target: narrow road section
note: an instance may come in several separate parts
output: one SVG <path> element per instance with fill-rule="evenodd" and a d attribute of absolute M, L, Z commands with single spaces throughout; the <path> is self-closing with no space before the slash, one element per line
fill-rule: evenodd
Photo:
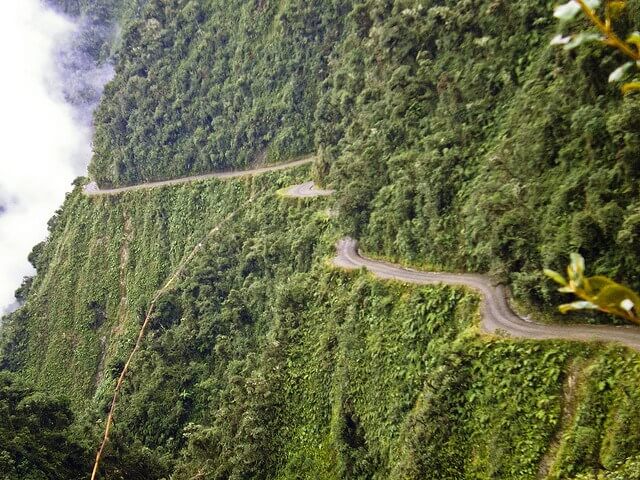
<path fill-rule="evenodd" d="M 266 166 L 247 170 L 212 173 L 167 180 L 111 189 L 100 189 L 96 183 L 92 182 L 84 186 L 83 190 L 84 194 L 91 197 L 96 196 L 102 196 L 117 195 L 126 192 L 144 190 L 160 187 L 180 185 L 210 179 L 231 179 L 271 172 L 283 170 L 312 163 L 315 159 L 314 155 L 290 162 Z"/>
<path fill-rule="evenodd" d="M 404 268 L 387 262 L 373 260 L 360 255 L 356 240 L 346 237 L 337 243 L 337 255 L 333 261 L 336 266 L 350 270 L 364 267 L 375 276 L 382 279 L 396 280 L 420 285 L 441 284 L 458 285 L 472 288 L 480 293 L 483 298 L 481 307 L 482 329 L 487 333 L 504 334 L 516 338 L 543 340 L 554 339 L 585 341 L 616 342 L 640 351 L 640 328 L 634 326 L 580 325 L 545 325 L 526 320 L 513 312 L 509 305 L 506 292 L 503 286 L 494 284 L 491 278 L 485 275 L 470 274 L 434 273 Z"/>
<path fill-rule="evenodd" d="M 336 192 L 333 190 L 326 190 L 317 188 L 317 187 L 313 181 L 312 181 L 301 184 L 292 186 L 282 191 L 282 195 L 286 197 L 299 198 L 307 198 L 325 196 L 329 196 Z"/>

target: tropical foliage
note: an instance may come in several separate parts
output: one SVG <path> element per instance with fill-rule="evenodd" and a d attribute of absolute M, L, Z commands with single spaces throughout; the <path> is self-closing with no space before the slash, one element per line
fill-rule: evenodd
<path fill-rule="evenodd" d="M 320 179 L 337 189 L 343 227 L 362 239 L 362 246 L 370 252 L 404 262 L 449 270 L 488 271 L 510 284 L 516 295 L 542 305 L 552 305 L 561 299 L 541 273 L 545 266 L 560 271 L 568 262 L 568 250 L 581 254 L 596 274 L 616 278 L 637 290 L 640 284 L 639 226 L 640 145 L 638 139 L 640 100 L 636 95 L 623 96 L 606 79 L 618 65 L 619 54 L 595 42 L 568 51 L 548 46 L 558 27 L 547 2 L 448 1 L 442 2 L 366 2 L 354 8 L 345 42 L 339 47 L 316 112 L 316 140 L 323 157 L 316 169 Z M 629 2 L 619 21 L 626 25 L 640 25 L 640 10 L 636 2 Z"/>
<path fill-rule="evenodd" d="M 637 69 L 640 61 L 640 32 L 634 31 L 627 35 L 626 40 L 622 40 L 616 30 L 617 22 L 623 14 L 627 4 L 627 0 L 604 0 L 604 4 L 599 0 L 572 0 L 557 7 L 554 11 L 554 16 L 564 22 L 572 21 L 581 10 L 586 17 L 593 25 L 599 33 L 583 32 L 569 36 L 558 35 L 551 41 L 551 45 L 563 45 L 567 51 L 586 42 L 593 41 L 598 42 L 615 49 L 627 57 L 628 61 L 611 72 L 609 76 L 609 82 L 618 82 L 624 78 L 630 69 Z M 622 85 L 621 89 L 624 94 L 640 90 L 640 81 L 629 81 Z M 599 9 L 603 11 L 603 16 L 599 14 Z"/>
<path fill-rule="evenodd" d="M 206 2 L 149 0 L 141 19 L 126 24 L 118 57 L 116 78 L 107 88 L 104 99 L 96 115 L 95 157 L 90 168 L 91 175 L 102 185 L 120 185 L 216 170 L 242 167 L 251 163 L 272 162 L 312 152 L 314 131 L 313 114 L 322 83 L 329 71 L 328 59 L 335 45 L 340 43 L 345 16 L 350 9 L 350 1 L 332 0 L 312 4 L 302 0 L 276 2 L 265 0 L 240 1 L 218 0 Z"/>
<path fill-rule="evenodd" d="M 226 478 L 535 479 L 544 463 L 551 478 L 563 478 L 604 466 L 611 470 L 640 451 L 634 432 L 640 431 L 640 399 L 635 388 L 640 357 L 627 349 L 553 342 L 489 341 L 477 334 L 477 297 L 458 288 L 416 287 L 377 281 L 364 272 L 343 273 L 326 264 L 340 230 L 327 210 L 333 199 L 286 200 L 276 194 L 280 188 L 309 178 L 306 167 L 299 170 L 228 182 L 215 181 L 127 194 L 118 198 L 86 199 L 76 190 L 51 224 L 51 239 L 32 256 L 39 270 L 21 314 L 9 317 L 1 355 L 5 364 L 19 367 L 20 375 L 51 393 L 68 394 L 78 415 L 73 439 L 84 444 L 90 459 L 97 447 L 116 378 L 132 346 L 148 302 L 179 262 L 212 227 L 238 210 L 203 247 L 173 289 L 161 297 L 142 350 L 134 362 L 116 413 L 116 423 L 104 465 L 106 478 Z"/>
<path fill-rule="evenodd" d="M 83 478 L 82 472 L 88 467 L 83 449 L 72 440 L 70 428 L 74 418 L 68 404 L 27 387 L 11 375 L 0 372 L 0 471 L 4 480 L 36 480 L 45 479 L 69 480 Z"/>
<path fill-rule="evenodd" d="M 615 21 L 620 19 L 627 5 L 627 1 L 605 0 L 603 7 L 604 17 L 599 17 L 600 0 L 571 0 L 554 10 L 554 16 L 564 22 L 573 20 L 580 10 L 598 30 L 598 34 L 582 32 L 572 36 L 557 35 L 551 42 L 552 45 L 564 45 L 565 50 L 570 50 L 588 41 L 596 41 L 618 50 L 631 60 L 614 70 L 609 76 L 609 82 L 618 82 L 624 77 L 629 69 L 640 65 L 640 33 L 636 31 L 630 34 L 624 42 L 615 30 Z M 578 254 L 572 254 L 568 271 L 569 281 L 565 280 L 559 273 L 546 269 L 545 274 L 563 286 L 559 291 L 565 293 L 573 293 L 583 300 L 559 306 L 562 314 L 572 310 L 597 310 L 618 316 L 635 323 L 640 323 L 640 319 L 637 314 L 640 303 L 640 297 L 633 291 L 604 276 L 584 278 L 584 258 Z M 640 82 L 627 82 L 622 85 L 622 92 L 626 94 L 640 89 Z"/>
<path fill-rule="evenodd" d="M 640 318 L 637 313 L 640 306 L 640 296 L 630 289 L 621 285 L 606 277 L 601 276 L 589 277 L 584 276 L 585 265 L 584 260 L 579 254 L 571 254 L 571 264 L 567 267 L 568 279 L 556 272 L 549 270 L 545 270 L 546 275 L 561 285 L 560 292 L 565 293 L 572 293 L 583 300 L 559 306 L 559 310 L 563 313 L 574 310 L 582 310 L 586 309 L 597 310 L 624 318 L 629 321 L 640 324 Z"/>
<path fill-rule="evenodd" d="M 519 297 L 546 304 L 561 297 L 541 281 L 543 264 L 558 269 L 567 263 L 566 251 L 577 250 L 598 276 L 616 277 L 636 288 L 640 271 L 639 112 L 638 96 L 622 96 L 605 81 L 619 60 L 598 42 L 565 52 L 547 45 L 557 28 L 546 1 L 516 2 L 485 0 L 320 2 L 152 0 L 124 23 L 117 56 L 117 73 L 96 116 L 96 155 L 90 173 L 103 184 L 123 184 L 286 158 L 318 149 L 321 158 L 313 167 L 226 182 L 212 181 L 88 199 L 77 188 L 49 224 L 50 237 L 29 256 L 39 274 L 20 289 L 26 305 L 5 319 L 0 333 L 0 363 L 50 398 L 66 395 L 76 420 L 63 434 L 91 458 L 98 445 L 114 386 L 151 300 L 175 268 L 215 225 L 219 226 L 170 290 L 161 295 L 148 335 L 126 382 L 102 473 L 104 478 L 189 479 L 558 479 L 607 475 L 612 479 L 636 476 L 640 444 L 640 357 L 636 352 L 616 346 L 487 338 L 477 333 L 478 297 L 460 288 L 411 286 L 375 280 L 364 272 L 342 273 L 328 264 L 336 239 L 348 232 L 358 235 L 369 252 L 411 264 L 491 272 L 508 281 Z M 596 305 L 632 312 L 616 285 L 586 277 L 577 255 L 566 286 Z M 277 196 L 277 190 L 307 180 L 311 174 L 337 188 L 335 198 L 292 200 Z M 630 1 L 618 21 L 640 25 L 640 9 Z M 606 288 L 618 292 L 614 304 L 603 301 Z"/>

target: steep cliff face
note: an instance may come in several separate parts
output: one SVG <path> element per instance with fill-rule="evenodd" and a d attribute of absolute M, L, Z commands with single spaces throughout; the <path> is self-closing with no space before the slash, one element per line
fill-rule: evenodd
<path fill-rule="evenodd" d="M 621 278 L 639 288 L 640 259 L 638 247 L 639 191 L 638 96 L 623 96 L 606 78 L 620 59 L 596 43 L 568 52 L 548 44 L 560 27 L 552 16 L 549 1 L 516 2 L 492 1 L 398 2 L 367 2 L 354 8 L 349 36 L 340 48 L 317 110 L 316 141 L 323 151 L 322 178 L 337 187 L 346 226 L 356 232 L 369 250 L 395 259 L 456 269 L 491 271 L 511 283 L 517 294 L 541 303 L 559 303 L 540 273 L 545 265 L 563 269 L 569 251 L 580 251 L 591 271 Z M 640 25 L 640 11 L 636 2 L 630 2 L 623 24 Z"/>
<path fill-rule="evenodd" d="M 491 271 L 510 281 L 522 299 L 554 300 L 538 273 L 543 264 L 557 266 L 568 251 L 578 248 L 597 271 L 632 278 L 637 270 L 637 98 L 624 98 L 605 86 L 611 59 L 598 49 L 569 54 L 547 48 L 553 27 L 548 2 L 457 1 L 435 2 L 322 2 L 322 6 L 293 1 L 236 3 L 150 0 L 145 8 L 123 2 L 124 32 L 117 54 L 117 73 L 96 116 L 96 155 L 90 173 L 103 184 L 119 185 L 244 165 L 256 159 L 277 160 L 319 149 L 315 166 L 227 181 L 213 180 L 89 199 L 77 188 L 50 224 L 50 238 L 30 255 L 39 273 L 25 291 L 26 305 L 6 319 L 0 335 L 0 365 L 49 394 L 68 396 L 78 418 L 68 443 L 88 456 L 96 446 L 115 383 L 153 298 L 177 270 L 176 281 L 158 297 L 149 332 L 131 370 L 117 410 L 115 429 L 105 465 L 105 478 L 454 479 L 596 478 L 597 471 L 611 479 L 638 476 L 640 449 L 640 357 L 636 351 L 605 344 L 516 340 L 479 334 L 477 295 L 462 288 L 413 286 L 377 280 L 364 272 L 346 273 L 330 265 L 334 242 L 347 232 L 360 236 L 367 251 L 408 263 Z M 315 176 L 337 188 L 333 197 L 300 200 L 283 198 L 277 191 Z"/>
<path fill-rule="evenodd" d="M 475 479 L 570 478 L 575 472 L 610 469 L 640 453 L 635 437 L 640 428 L 636 386 L 640 362 L 638 354 L 623 348 L 563 342 L 540 342 L 490 338 L 478 334 L 477 297 L 461 288 L 421 287 L 378 281 L 363 272 L 346 274 L 327 263 L 341 230 L 330 210 L 333 198 L 300 200 L 280 198 L 277 190 L 308 178 L 308 166 L 293 171 L 225 182 L 217 180 L 101 198 L 87 198 L 76 190 L 53 222 L 50 241 L 32 257 L 39 270 L 24 308 L 11 317 L 3 330 L 2 364 L 47 393 L 68 396 L 79 416 L 73 441 L 81 442 L 88 458 L 98 439 L 117 376 L 133 344 L 151 300 L 185 258 L 192 258 L 171 288 L 160 295 L 144 347 L 135 360 L 118 407 L 115 428 L 105 464 L 107 478 L 151 478 L 189 479 L 199 474 L 207 478 L 410 478 Z"/>
<path fill-rule="evenodd" d="M 118 75 L 106 91 L 105 98 L 98 112 L 94 160 L 89 172 L 102 185 L 121 185 L 223 169 L 242 167 L 255 162 L 276 161 L 312 151 L 315 128 L 313 115 L 320 91 L 320 85 L 329 73 L 329 58 L 341 39 L 346 15 L 350 10 L 350 1 L 307 2 L 298 0 L 279 2 L 253 0 L 249 2 L 225 0 L 201 3 L 192 1 L 148 2 L 141 19 L 130 24 L 125 31 L 117 65 Z"/>
<path fill-rule="evenodd" d="M 559 301 L 541 275 L 542 267 L 563 268 L 569 251 L 578 249 L 594 272 L 618 277 L 638 287 L 638 180 L 637 97 L 623 97 L 606 79 L 618 59 L 596 44 L 567 52 L 548 44 L 558 29 L 548 2 L 452 1 L 442 2 L 323 2 L 317 5 L 295 2 L 149 2 L 136 21 L 126 22 L 117 64 L 118 72 L 96 116 L 95 158 L 89 171 L 103 185 L 119 185 L 247 165 L 252 162 L 275 161 L 318 150 L 323 153 L 316 167 L 316 177 L 337 187 L 344 226 L 361 238 L 368 249 L 392 258 L 456 269 L 490 271 L 511 283 L 517 295 L 541 304 Z M 640 10 L 631 1 L 623 24 L 640 25 Z"/>

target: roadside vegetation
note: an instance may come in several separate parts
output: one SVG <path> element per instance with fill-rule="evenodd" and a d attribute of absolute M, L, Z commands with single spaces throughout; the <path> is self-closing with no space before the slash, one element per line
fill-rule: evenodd
<path fill-rule="evenodd" d="M 2 361 L 43 392 L 70 397 L 76 417 L 69 440 L 81 444 L 89 461 L 97 448 L 115 382 L 135 338 L 150 299 L 181 260 L 212 226 L 240 206 L 243 211 L 206 243 L 174 287 L 160 298 L 144 346 L 134 361 L 117 410 L 114 430 L 105 455 L 104 478 L 214 478 L 348 478 L 535 479 L 544 458 L 551 478 L 566 478 L 605 467 L 610 470 L 640 452 L 639 442 L 634 441 L 640 404 L 634 384 L 640 373 L 640 356 L 626 348 L 602 345 L 483 338 L 478 332 L 477 296 L 461 288 L 412 286 L 376 280 L 364 272 L 342 273 L 327 263 L 341 230 L 327 211 L 333 198 L 282 199 L 277 190 L 308 178 L 308 166 L 296 170 L 225 182 L 214 181 L 89 200 L 76 190 L 51 225 L 51 238 L 33 258 L 39 269 L 24 308 L 8 319 L 3 332 Z M 579 377 L 571 412 L 564 412 L 567 377 L 577 370 Z M 126 303 L 122 306 L 121 277 L 125 279 Z M 131 252 L 125 264 L 121 264 L 124 246 Z M 70 303 L 67 284 L 76 286 Z M 253 196 L 250 209 L 241 207 Z"/>
<path fill-rule="evenodd" d="M 554 305 L 562 298 L 543 277 L 543 266 L 559 270 L 569 262 L 567 252 L 578 251 L 595 274 L 617 279 L 637 289 L 640 270 L 638 96 L 624 96 L 606 80 L 621 60 L 597 42 L 569 51 L 548 46 L 558 28 L 546 1 L 518 2 L 487 0 L 324 2 L 317 10 L 295 0 L 235 3 L 153 0 L 124 26 L 116 76 L 96 117 L 96 156 L 90 173 L 106 187 L 288 158 L 317 149 L 321 159 L 312 167 L 223 182 L 218 180 L 89 199 L 77 187 L 50 223 L 50 239 L 34 248 L 30 258 L 39 273 L 19 291 L 26 305 L 5 319 L 0 334 L 0 367 L 15 373 L 28 388 L 6 375 L 0 405 L 9 421 L 31 425 L 49 418 L 23 399 L 38 395 L 58 424 L 48 424 L 25 441 L 39 449 L 36 456 L 14 446 L 11 425 L 0 423 L 0 465 L 9 465 L 8 479 L 87 477 L 116 383 L 151 300 L 173 270 L 213 226 L 238 211 L 202 248 L 176 284 L 160 298 L 147 337 L 125 384 L 101 475 L 111 479 L 420 479 L 631 479 L 640 477 L 640 353 L 616 345 L 521 340 L 481 335 L 478 330 L 478 297 L 463 288 L 421 287 L 377 280 L 361 270 L 347 274 L 329 265 L 335 241 L 347 232 L 360 238 L 368 252 L 407 264 L 491 273 L 510 284 L 518 298 L 537 306 Z M 286 199 L 276 192 L 313 176 L 336 190 L 335 198 Z M 630 1 L 619 21 L 640 26 L 640 7 Z M 59 447 L 50 461 L 59 471 L 33 462 L 50 454 L 52 440 Z M 18 389 L 15 403 L 4 403 Z"/>
<path fill-rule="evenodd" d="M 586 43 L 579 49 L 566 50 L 549 45 L 555 34 L 566 33 L 553 16 L 552 6 L 546 1 L 516 2 L 488 1 L 448 1 L 437 5 L 423 2 L 365 3 L 354 8 L 345 41 L 337 53 L 316 112 L 316 140 L 324 157 L 317 166 L 318 178 L 338 191 L 343 226 L 360 239 L 366 251 L 398 261 L 437 269 L 490 272 L 510 284 L 516 296 L 544 309 L 565 301 L 543 274 L 544 267 L 561 272 L 570 261 L 569 252 L 581 253 L 592 275 L 604 275 L 637 290 L 640 286 L 639 225 L 640 145 L 638 141 L 639 95 L 621 95 L 617 84 L 608 82 L 609 75 L 625 60 L 610 48 L 597 43 Z M 626 26 L 640 25 L 640 4 L 630 0 L 619 21 Z M 605 317 L 585 317 L 594 321 L 608 321 Z"/>
<path fill-rule="evenodd" d="M 603 5 L 599 0 L 572 0 L 555 8 L 554 15 L 565 24 L 573 20 L 579 12 L 583 13 L 597 33 L 587 31 L 568 36 L 558 35 L 551 40 L 551 45 L 564 45 L 564 50 L 570 50 L 588 42 L 596 42 L 616 50 L 626 57 L 627 61 L 611 72 L 608 79 L 611 84 L 629 77 L 629 70 L 636 71 L 640 65 L 640 32 L 634 31 L 626 35 L 626 40 L 622 40 L 618 32 L 618 21 L 626 10 L 627 2 L 618 0 L 605 0 Z M 640 296 L 632 290 L 604 276 L 597 276 L 589 278 L 584 276 L 585 266 L 583 256 L 574 252 L 571 256 L 571 262 L 567 269 L 568 281 L 552 270 L 544 270 L 547 275 L 563 287 L 558 290 L 563 293 L 573 293 L 582 300 L 559 306 L 562 313 L 574 310 L 596 310 L 623 318 L 636 324 L 640 323 Z M 622 84 L 621 91 L 625 95 L 640 91 L 640 82 L 631 80 Z"/>

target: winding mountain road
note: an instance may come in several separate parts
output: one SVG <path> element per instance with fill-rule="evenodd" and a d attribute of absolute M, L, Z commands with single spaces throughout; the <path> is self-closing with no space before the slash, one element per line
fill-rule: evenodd
<path fill-rule="evenodd" d="M 160 187 L 180 185 L 204 180 L 215 179 L 232 179 L 242 177 L 255 175 L 283 170 L 312 163 L 316 157 L 310 156 L 301 159 L 285 163 L 276 164 L 247 170 L 212 173 L 192 176 L 162 181 L 151 182 L 130 186 L 111 189 L 100 189 L 96 183 L 92 182 L 84 186 L 83 190 L 84 194 L 91 197 L 96 196 L 105 196 L 116 195 L 127 192 L 145 190 Z"/>
<path fill-rule="evenodd" d="M 616 342 L 640 351 L 640 328 L 633 326 L 567 325 L 545 325 L 526 320 L 513 312 L 509 305 L 506 292 L 503 286 L 494 284 L 490 277 L 478 274 L 431 273 L 404 268 L 387 262 L 373 260 L 360 255 L 357 248 L 357 242 L 350 238 L 345 238 L 337 243 L 337 255 L 333 261 L 336 266 L 350 270 L 364 267 L 375 276 L 382 279 L 397 280 L 420 285 L 445 284 L 470 287 L 482 294 L 483 299 L 481 308 L 482 328 L 487 333 L 507 334 L 512 337 L 537 340 L 556 339 L 586 341 Z"/>
<path fill-rule="evenodd" d="M 479 292 L 483 298 L 481 309 L 482 329 L 488 333 L 506 334 L 516 338 L 543 340 L 554 339 L 585 341 L 616 342 L 640 351 L 640 328 L 632 326 L 582 325 L 548 325 L 536 323 L 523 318 L 514 313 L 509 305 L 505 288 L 501 285 L 495 285 L 489 276 L 478 274 L 462 274 L 419 271 L 398 266 L 387 262 L 373 260 L 360 255 L 357 248 L 357 240 L 346 238 L 337 243 L 337 255 L 333 262 L 336 266 L 350 270 L 364 267 L 378 278 L 396 280 L 420 285 L 439 284 L 459 285 L 469 287 Z M 290 162 L 246 170 L 206 174 L 112 189 L 101 190 L 94 182 L 84 186 L 84 193 L 88 196 L 118 195 L 125 192 L 144 190 L 158 187 L 171 186 L 211 179 L 230 179 L 283 170 L 311 163 L 315 158 L 312 156 Z M 284 197 L 307 198 L 332 195 L 335 191 L 318 189 L 312 181 L 292 186 L 283 191 Z"/>

